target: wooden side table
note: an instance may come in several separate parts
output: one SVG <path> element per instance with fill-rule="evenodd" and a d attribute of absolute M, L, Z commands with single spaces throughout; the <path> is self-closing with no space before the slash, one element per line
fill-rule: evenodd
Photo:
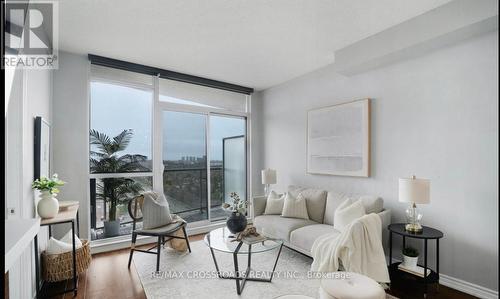
<path fill-rule="evenodd" d="M 393 234 L 401 235 L 403 240 L 403 248 L 405 248 L 406 242 L 406 238 L 411 238 L 424 240 L 424 277 L 422 278 L 424 283 L 424 289 L 426 295 L 427 291 L 427 283 L 439 283 L 439 239 L 443 238 L 444 234 L 440 231 L 431 227 L 423 226 L 423 231 L 418 233 L 409 232 L 404 229 L 406 224 L 400 223 L 391 224 L 387 227 L 390 233 L 389 240 L 389 271 L 391 276 L 401 272 L 398 268 L 400 262 L 392 263 L 392 242 Z M 435 271 L 431 269 L 431 273 L 429 275 L 425 275 L 429 269 L 428 264 L 428 240 L 436 240 L 436 266 Z"/>
<path fill-rule="evenodd" d="M 71 225 L 72 238 L 72 242 L 73 274 L 73 286 L 71 289 L 65 290 L 61 293 L 74 292 L 75 297 L 77 294 L 78 283 L 77 279 L 76 256 L 76 245 L 74 236 L 75 234 L 75 224 L 76 226 L 76 233 L 79 237 L 79 216 L 78 212 L 79 206 L 80 205 L 76 204 L 71 206 L 64 210 L 60 210 L 57 215 L 53 218 L 41 219 L 40 226 L 48 226 L 49 230 L 49 239 L 52 235 L 52 231 L 51 226 L 59 224 L 70 223 Z M 39 272 L 39 257 L 38 238 L 36 235 L 34 239 L 35 261 L 36 287 L 36 293 L 37 299 L 41 297 L 41 293 L 43 286 L 39 288 L 40 281 Z"/>

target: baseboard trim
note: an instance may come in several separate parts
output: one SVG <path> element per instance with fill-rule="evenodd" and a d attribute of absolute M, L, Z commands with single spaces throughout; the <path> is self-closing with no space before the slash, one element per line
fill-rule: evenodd
<path fill-rule="evenodd" d="M 118 250 L 126 248 L 130 248 L 131 242 L 131 235 L 127 235 L 107 240 L 99 240 L 91 242 L 91 254 L 101 253 L 106 252 Z M 200 234 L 209 232 L 214 229 L 226 226 L 225 220 L 220 222 L 213 223 L 202 227 L 190 227 L 188 223 L 187 229 L 186 229 L 188 236 Z M 158 239 L 155 237 L 151 237 L 139 236 L 137 239 L 136 245 L 142 245 L 151 243 L 155 243 Z M 252 219 L 246 219 L 250 225 L 252 223 Z"/>
<path fill-rule="evenodd" d="M 472 295 L 479 298 L 486 299 L 498 299 L 498 292 L 476 284 L 446 275 L 441 273 L 439 283 L 444 286 Z M 402 261 L 393 257 L 392 262 L 400 262 Z M 386 255 L 386 261 L 388 258 Z"/>
<path fill-rule="evenodd" d="M 460 291 L 480 298 L 489 299 L 498 299 L 498 291 L 495 291 L 460 279 L 449 276 L 444 274 L 440 274 L 440 284 Z"/>

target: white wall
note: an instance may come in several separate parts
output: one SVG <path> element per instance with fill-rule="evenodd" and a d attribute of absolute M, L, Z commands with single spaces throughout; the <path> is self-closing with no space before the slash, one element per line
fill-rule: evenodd
<path fill-rule="evenodd" d="M 262 114 L 262 95 L 260 92 L 256 92 L 252 94 L 251 117 L 251 151 L 252 151 L 250 168 L 252 180 L 252 186 L 248 186 L 252 189 L 252 196 L 259 196 L 264 194 L 263 187 L 261 183 L 261 171 L 264 167 L 263 166 L 263 155 L 264 151 L 262 138 L 261 138 L 263 130 Z"/>
<path fill-rule="evenodd" d="M 443 49 L 422 57 L 350 77 L 345 77 L 335 73 L 332 67 L 327 67 L 262 92 L 263 114 L 264 166 L 277 169 L 278 175 L 277 188 L 283 190 L 290 183 L 346 192 L 378 194 L 385 199 L 385 206 L 393 210 L 393 222 L 402 221 L 406 205 L 397 201 L 398 178 L 414 175 L 431 179 L 431 204 L 421 206 L 424 214 L 423 224 L 441 229 L 446 236 L 441 241 L 441 273 L 498 291 L 498 82 L 498 31 Z M 370 178 L 357 178 L 306 174 L 306 110 L 368 97 L 372 99 L 372 173 Z M 429 245 L 431 266 L 435 261 L 435 247 L 432 241 Z"/>
<path fill-rule="evenodd" d="M 6 176 L 5 182 L 8 187 L 6 191 L 8 195 L 5 208 L 16 208 L 16 214 L 7 216 L 10 218 L 32 218 L 36 216 L 35 208 L 37 200 L 31 187 L 34 176 L 34 118 L 39 115 L 51 124 L 52 70 L 21 70 L 17 69 L 12 83 L 10 95 L 6 95 L 8 99 L 8 107 L 6 117 L 6 132 L 7 138 L 6 153 L 7 166 L 5 170 Z M 9 272 L 9 290 L 11 298 L 33 298 L 35 281 L 33 248 L 32 244 L 22 255 Z M 42 251 L 46 245 L 48 233 L 46 228 L 42 228 L 39 233 L 39 244 Z"/>
<path fill-rule="evenodd" d="M 59 177 L 68 183 L 62 188 L 58 196 L 60 200 L 80 201 L 80 236 L 89 240 L 89 228 L 90 220 L 89 211 L 90 207 L 89 198 L 88 157 L 89 144 L 88 139 L 89 112 L 88 89 L 88 70 L 89 64 L 86 56 L 72 54 L 59 51 L 59 69 L 54 72 L 53 99 L 53 171 L 58 173 Z M 56 237 L 63 233 L 63 229 L 58 229 L 55 233 Z M 64 231 L 70 230 L 69 225 Z"/>

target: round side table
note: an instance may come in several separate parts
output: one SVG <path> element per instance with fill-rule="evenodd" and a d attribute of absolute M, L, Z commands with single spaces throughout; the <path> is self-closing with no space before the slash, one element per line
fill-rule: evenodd
<path fill-rule="evenodd" d="M 406 231 L 404 223 L 397 223 L 388 225 L 389 235 L 389 271 L 391 276 L 400 271 L 398 268 L 400 262 L 392 263 L 392 249 L 393 233 L 402 236 L 403 248 L 405 248 L 406 242 L 406 238 L 411 238 L 424 240 L 424 277 L 420 278 L 424 281 L 425 295 L 427 292 L 427 283 L 439 283 L 439 239 L 443 238 L 444 234 L 440 231 L 431 227 L 423 226 L 422 232 L 415 233 Z M 428 240 L 436 240 L 436 267 L 434 271 L 428 267 Z M 426 275 L 428 269 L 431 270 L 430 274 Z"/>

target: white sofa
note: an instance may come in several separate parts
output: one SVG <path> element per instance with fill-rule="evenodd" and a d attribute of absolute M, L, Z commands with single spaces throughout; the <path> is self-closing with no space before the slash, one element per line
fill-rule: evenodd
<path fill-rule="evenodd" d="M 311 249 L 314 242 L 320 235 L 331 233 L 341 233 L 333 228 L 335 210 L 346 198 L 361 199 L 367 213 L 376 213 L 381 217 L 382 223 L 382 228 L 383 244 L 387 244 L 388 233 L 386 228 L 390 223 L 391 217 L 390 210 L 383 209 L 383 201 L 380 197 L 369 195 L 347 195 L 330 191 L 293 186 L 289 186 L 288 191 L 297 194 L 300 192 L 305 197 L 308 212 L 310 220 L 291 218 L 286 218 L 279 215 L 264 215 L 267 200 L 266 197 L 254 197 L 252 205 L 253 213 L 253 223 L 259 232 L 269 237 L 283 239 L 286 246 L 309 256 L 311 256 Z"/>

